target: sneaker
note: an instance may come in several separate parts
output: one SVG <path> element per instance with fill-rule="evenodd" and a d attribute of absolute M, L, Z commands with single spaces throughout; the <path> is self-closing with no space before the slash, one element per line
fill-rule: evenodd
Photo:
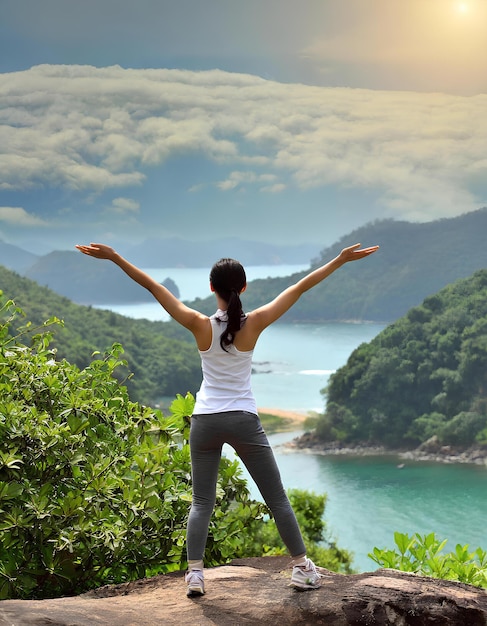
<path fill-rule="evenodd" d="M 197 569 L 193 569 L 186 572 L 185 577 L 185 581 L 188 585 L 187 590 L 187 595 L 188 597 L 204 595 L 204 575 L 202 570 Z"/>
<path fill-rule="evenodd" d="M 291 586 L 298 590 L 305 590 L 316 589 L 321 586 L 321 580 L 324 576 L 317 571 L 314 563 L 310 559 L 306 559 L 306 565 L 302 566 L 294 566 L 293 568 L 290 586 Z"/>

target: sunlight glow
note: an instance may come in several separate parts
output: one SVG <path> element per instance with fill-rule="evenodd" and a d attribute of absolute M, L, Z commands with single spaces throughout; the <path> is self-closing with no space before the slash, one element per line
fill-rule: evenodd
<path fill-rule="evenodd" d="M 460 2 L 458 2 L 456 6 L 457 12 L 461 14 L 467 14 L 470 10 L 470 6 L 468 2 L 464 1 Z"/>

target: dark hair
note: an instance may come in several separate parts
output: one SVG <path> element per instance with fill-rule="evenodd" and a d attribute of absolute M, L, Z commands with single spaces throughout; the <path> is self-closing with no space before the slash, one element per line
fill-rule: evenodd
<path fill-rule="evenodd" d="M 236 332 L 240 329 L 245 322 L 246 317 L 243 311 L 241 301 L 239 295 L 246 285 L 246 275 L 243 266 L 236 260 L 229 258 L 223 258 L 216 262 L 210 271 L 210 281 L 216 293 L 224 300 L 228 303 L 227 310 L 228 319 L 226 328 L 220 336 L 220 344 L 223 350 L 233 343 Z"/>

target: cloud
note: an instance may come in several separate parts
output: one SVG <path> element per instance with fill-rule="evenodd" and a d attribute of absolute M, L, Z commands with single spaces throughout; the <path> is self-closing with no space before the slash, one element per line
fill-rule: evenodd
<path fill-rule="evenodd" d="M 0 221 L 8 224 L 20 227 L 27 227 L 48 226 L 47 222 L 34 215 L 29 213 L 20 207 L 4 207 L 0 207 Z"/>
<path fill-rule="evenodd" d="M 266 189 L 277 179 L 276 175 L 270 174 L 261 174 L 251 171 L 232 171 L 227 179 L 216 183 L 216 187 L 222 191 L 226 191 L 233 190 L 246 184 L 263 184 Z M 274 186 L 282 186 L 277 184 Z"/>
<path fill-rule="evenodd" d="M 277 184 L 269 185 L 265 185 L 260 189 L 264 192 L 276 194 L 285 191 L 286 187 L 287 186 L 283 183 L 275 183 Z"/>
<path fill-rule="evenodd" d="M 486 108 L 487 96 L 464 97 L 451 95 L 320 87 L 280 83 L 248 75 L 217 71 L 156 70 L 43 65 L 25 71 L 0 75 L 0 169 L 5 190 L 24 190 L 38 186 L 70 189 L 89 194 L 143 185 L 150 172 L 163 167 L 172 159 L 196 155 L 213 164 L 214 181 L 204 180 L 221 191 L 252 189 L 276 194 L 292 188 L 299 191 L 330 188 L 372 191 L 383 205 L 385 214 L 406 219 L 432 219 L 472 210 L 487 200 L 485 146 L 487 142 Z M 121 195 L 113 201 L 112 210 L 133 214 L 139 210 L 138 203 Z M 196 194 L 204 187 L 191 171 L 185 172 L 185 188 Z"/>
<path fill-rule="evenodd" d="M 111 205 L 110 210 L 116 213 L 125 214 L 131 214 L 138 213 L 140 209 L 140 204 L 132 199 L 122 197 L 118 197 L 113 200 Z"/>

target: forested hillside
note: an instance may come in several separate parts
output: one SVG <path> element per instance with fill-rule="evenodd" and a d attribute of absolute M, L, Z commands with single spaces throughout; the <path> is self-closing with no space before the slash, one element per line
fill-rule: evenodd
<path fill-rule="evenodd" d="M 195 392 L 199 386 L 201 375 L 198 353 L 190 337 L 167 323 L 142 320 L 133 320 L 114 313 L 76 304 L 31 280 L 22 277 L 0 266 L 0 286 L 5 298 L 14 300 L 16 304 L 24 310 L 27 318 L 34 324 L 41 324 L 53 315 L 65 321 L 65 328 L 55 327 L 52 346 L 57 348 L 59 358 L 65 358 L 82 369 L 88 365 L 94 351 L 104 352 L 115 343 L 121 343 L 125 351 L 123 356 L 128 362 L 128 368 L 120 376 L 134 374 L 126 383 L 131 397 L 134 401 L 153 403 L 165 396 L 173 397 L 177 393 Z"/>
<path fill-rule="evenodd" d="M 368 344 L 362 344 L 351 354 L 346 365 L 331 376 L 327 392 L 327 406 L 325 414 L 319 421 L 316 433 L 321 439 L 356 443 L 383 444 L 392 447 L 417 445 L 437 434 L 440 443 L 467 447 L 475 443 L 487 444 L 487 270 L 480 270 L 469 278 L 460 280 L 428 298 L 419 306 L 411 309 L 406 315 L 389 326 Z"/>
<path fill-rule="evenodd" d="M 421 303 L 424 298 L 458 279 L 470 276 L 474 271 L 487 267 L 487 247 L 484 243 L 484 236 L 487 231 L 487 207 L 452 219 L 444 219 L 427 223 L 414 223 L 386 220 L 367 224 L 342 238 L 331 247 L 323 250 L 318 258 L 309 262 L 314 268 L 334 257 L 344 247 L 360 241 L 364 246 L 376 244 L 380 245 L 380 251 L 364 261 L 345 266 L 302 298 L 282 319 L 289 321 L 354 320 L 393 321 L 406 313 L 408 309 Z M 111 264 L 88 263 L 78 252 L 58 251 L 39 258 L 27 269 L 21 273 L 80 304 L 128 303 L 150 301 L 152 297 Z M 304 272 L 290 276 L 252 281 L 243 297 L 246 310 L 254 309 L 274 297 L 287 286 L 302 277 Z M 228 241 L 224 254 L 242 260 L 244 242 L 236 242 Z M 214 296 L 202 300 L 198 299 L 191 304 L 207 313 L 214 311 Z M 153 266 L 163 267 L 170 259 L 161 255 L 160 265 L 156 261 L 155 248 L 152 244 L 149 257 L 140 257 Z M 208 268 L 219 257 L 215 249 L 211 256 L 205 247 L 205 257 Z M 248 242 L 247 257 L 255 261 L 256 243 Z M 137 264 L 142 250 L 134 247 L 128 258 Z M 0 254 L 5 253 L 14 260 L 12 248 L 0 247 Z M 183 264 L 177 256 L 172 255 L 174 266 Z M 278 260 L 274 247 L 270 246 L 274 260 Z"/>
<path fill-rule="evenodd" d="M 353 320 L 392 321 L 402 316 L 412 307 L 420 304 L 423 299 L 460 278 L 466 278 L 479 269 L 487 268 L 487 247 L 484 240 L 487 232 L 487 207 L 459 217 L 421 224 L 388 220 L 371 223 L 352 232 L 331 247 L 323 250 L 319 258 L 312 263 L 314 268 L 337 255 L 343 247 L 359 242 L 364 246 L 379 244 L 381 249 L 369 258 L 343 267 L 303 297 L 283 318 L 289 321 Z M 283 289 L 305 275 L 301 273 L 288 277 L 252 281 L 243 297 L 245 309 L 251 310 L 273 298 Z M 208 312 L 214 308 L 214 301 L 210 298 L 193 303 Z"/>

